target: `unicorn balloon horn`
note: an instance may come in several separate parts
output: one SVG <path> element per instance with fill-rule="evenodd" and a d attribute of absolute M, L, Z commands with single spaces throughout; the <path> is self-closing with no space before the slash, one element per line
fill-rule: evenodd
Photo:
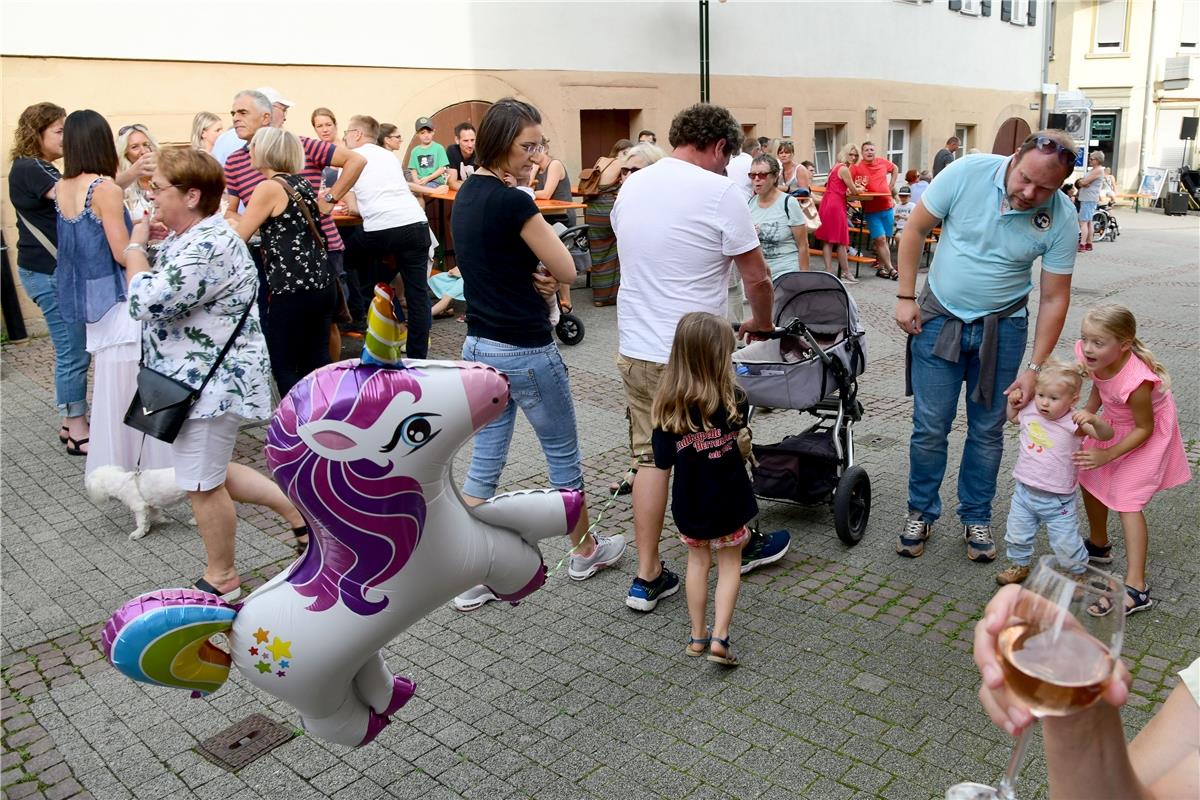
<path fill-rule="evenodd" d="M 372 365 L 396 368 L 402 367 L 401 358 L 406 349 L 407 331 L 403 313 L 397 302 L 394 289 L 386 284 L 380 283 L 375 286 L 375 292 L 368 314 L 367 332 L 361 357 L 362 363 Z"/>

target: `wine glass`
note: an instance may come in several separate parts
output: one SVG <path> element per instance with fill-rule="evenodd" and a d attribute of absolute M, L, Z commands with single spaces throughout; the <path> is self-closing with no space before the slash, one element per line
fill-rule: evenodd
<path fill-rule="evenodd" d="M 1121 579 L 1078 561 L 1047 555 L 1038 560 L 1022 588 L 1006 628 L 1000 632 L 997 644 L 1003 674 L 1008 690 L 1025 702 L 1034 717 L 1067 716 L 1085 709 L 1100 699 L 1119 659 L 1123 636 L 1125 588 Z M 996 787 L 970 782 L 956 784 L 946 791 L 946 800 L 1016 800 L 1014 788 L 1034 726 L 1030 726 L 1023 731 L 1015 744 L 1004 776 Z M 1107 614 L 1095 615 L 1105 607 L 1111 609 Z"/>

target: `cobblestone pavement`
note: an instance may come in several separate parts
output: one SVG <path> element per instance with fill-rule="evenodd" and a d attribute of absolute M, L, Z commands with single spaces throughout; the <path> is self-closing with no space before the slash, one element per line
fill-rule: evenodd
<path fill-rule="evenodd" d="M 624 607 L 635 557 L 585 583 L 570 583 L 561 571 L 517 609 L 496 603 L 468 615 L 444 607 L 396 639 L 386 651 L 390 668 L 416 678 L 418 694 L 371 746 L 349 751 L 301 734 L 238 772 L 228 773 L 197 754 L 197 743 L 255 711 L 299 727 L 290 707 L 251 690 L 237 674 L 207 699 L 131 682 L 106 665 L 97 648 L 98 627 L 116 607 L 143 590 L 190 583 L 202 570 L 202 546 L 183 509 L 141 541 L 129 542 L 130 514 L 115 504 L 94 505 L 82 490 L 82 459 L 70 459 L 55 442 L 50 349 L 45 339 L 2 351 L 3 643 L 3 793 L 7 798 L 403 798 L 612 797 L 930 798 L 959 779 L 993 780 L 1004 768 L 1011 743 L 988 723 L 974 696 L 978 678 L 969 656 L 972 626 L 993 590 L 996 567 L 969 563 L 952 519 L 938 525 L 923 559 L 903 560 L 893 552 L 893 537 L 904 510 L 909 401 L 903 398 L 902 339 L 890 321 L 895 284 L 868 276 L 854 289 L 868 327 L 869 367 L 861 383 L 867 418 L 857 427 L 859 455 L 873 482 L 873 512 L 865 539 L 851 550 L 838 543 L 827 508 L 800 509 L 763 502 L 763 526 L 790 528 L 794 543 L 785 561 L 747 577 L 733 625 L 744 666 L 731 672 L 681 656 L 688 622 L 682 592 L 645 616 Z M 1200 462 L 1197 221 L 1120 211 L 1124 236 L 1080 257 L 1061 352 L 1066 354 L 1088 304 L 1115 299 L 1135 309 L 1143 338 L 1172 370 L 1190 462 Z M 1151 535 L 1149 573 L 1157 606 L 1129 620 L 1124 654 L 1136 678 L 1125 721 L 1132 736 L 1178 682 L 1175 673 L 1198 653 L 1197 482 L 1159 495 L 1147 509 Z M 577 306 L 588 327 L 585 342 L 563 351 L 571 367 L 593 516 L 604 504 L 603 488 L 623 470 L 625 430 L 620 382 L 612 362 L 616 338 L 614 309 L 594 310 L 581 289 Z M 246 584 L 258 584 L 291 562 L 283 524 L 254 508 L 241 508 L 237 564 Z M 522 419 L 505 477 L 508 489 L 543 485 L 545 465 Z M 755 422 L 758 441 L 774 441 L 802 424 L 794 413 L 777 413 Z M 450 320 L 435 325 L 433 355 L 456 357 L 465 327 Z M 630 502 L 625 497 L 604 512 L 599 530 L 631 534 Z M 237 456 L 261 468 L 261 425 L 244 431 Z M 1029 796 L 1044 797 L 1044 765 L 1036 755 L 1024 770 Z M 1010 446 L 995 510 L 1001 531 L 1012 486 Z M 668 537 L 663 556 L 678 569 L 686 560 L 681 544 Z M 943 497 L 951 507 L 958 463 L 954 454 Z M 565 553 L 560 541 L 544 547 L 551 566 Z M 1118 570 L 1125 554 L 1115 522 Z"/>

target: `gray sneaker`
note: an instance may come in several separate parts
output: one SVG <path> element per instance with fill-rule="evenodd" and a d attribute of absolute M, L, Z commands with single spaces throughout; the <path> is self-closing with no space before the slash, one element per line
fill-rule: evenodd
<path fill-rule="evenodd" d="M 963 536 L 966 543 L 966 552 L 968 559 L 977 562 L 985 563 L 993 561 L 996 556 L 996 549 L 993 539 L 990 525 L 980 524 L 963 524 Z"/>
<path fill-rule="evenodd" d="M 568 574 L 571 580 L 581 581 L 591 577 L 598 571 L 615 563 L 621 559 L 626 547 L 625 538 L 620 534 L 606 537 L 594 536 L 595 548 L 592 554 L 587 557 L 574 555 L 569 558 Z"/>
<path fill-rule="evenodd" d="M 487 603 L 499 599 L 486 585 L 477 585 L 457 596 L 453 599 L 453 604 L 456 609 L 463 612 L 468 612 L 480 608 Z"/>
<path fill-rule="evenodd" d="M 922 520 L 920 512 L 912 511 L 906 517 L 904 527 L 896 543 L 896 552 L 904 557 L 916 558 L 922 556 L 926 540 L 931 536 L 932 523 Z"/>

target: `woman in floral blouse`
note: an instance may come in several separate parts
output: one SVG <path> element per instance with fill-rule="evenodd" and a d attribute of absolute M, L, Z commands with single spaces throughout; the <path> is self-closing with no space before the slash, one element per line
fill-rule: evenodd
<path fill-rule="evenodd" d="M 249 306 L 249 313 L 231 348 L 200 396 L 172 446 L 177 484 L 187 491 L 207 554 L 207 568 L 195 587 L 234 601 L 240 594 L 240 579 L 233 565 L 236 516 L 233 500 L 267 506 L 284 517 L 298 537 L 308 538 L 303 519 L 274 482 L 245 465 L 229 463 L 241 420 L 266 420 L 271 413 L 270 364 L 255 302 L 257 287 L 256 269 L 243 242 L 218 213 L 224 186 L 223 168 L 210 156 L 185 146 L 162 149 L 148 190 L 163 224 L 172 232 L 159 249 L 154 273 L 144 254 L 150 226 L 144 221 L 135 224 L 126 253 L 130 315 L 143 321 L 144 366 L 198 388 Z"/>

